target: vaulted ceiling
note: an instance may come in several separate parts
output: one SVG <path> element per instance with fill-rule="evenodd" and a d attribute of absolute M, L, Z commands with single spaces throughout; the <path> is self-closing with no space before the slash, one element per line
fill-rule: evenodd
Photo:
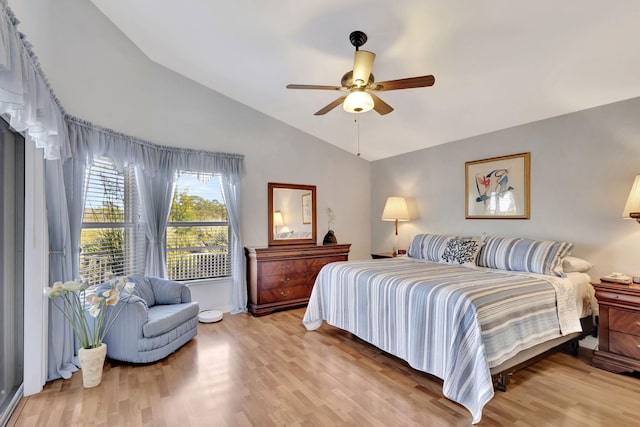
<path fill-rule="evenodd" d="M 532 2 L 496 0 L 367 0 L 268 0 L 205 1 L 201 0 L 91 0 L 115 25 L 153 61 L 237 101 L 352 153 L 361 152 L 364 159 L 375 160 L 496 130 L 640 96 L 640 2 L 625 0 L 540 0 Z M 377 54 L 372 70 L 377 81 L 432 74 L 437 78 L 433 87 L 377 93 L 396 110 L 384 117 L 372 111 L 354 116 L 339 107 L 320 117 L 313 114 L 341 94 L 333 91 L 286 90 L 287 83 L 339 85 L 341 76 L 353 68 L 353 47 L 347 38 L 353 30 L 363 30 L 369 38 L 363 48 Z"/>

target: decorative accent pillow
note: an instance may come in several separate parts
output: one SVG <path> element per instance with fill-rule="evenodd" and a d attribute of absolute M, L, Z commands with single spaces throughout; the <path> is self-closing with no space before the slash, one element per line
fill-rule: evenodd
<path fill-rule="evenodd" d="M 481 240 L 477 238 L 460 238 L 457 237 L 449 239 L 441 258 L 440 262 L 450 264 L 472 267 L 476 267 L 476 258 L 483 244 Z"/>
<path fill-rule="evenodd" d="M 585 272 L 592 268 L 593 268 L 593 264 L 586 260 L 578 257 L 566 256 L 563 260 L 562 266 L 565 273 L 574 272 Z"/>
<path fill-rule="evenodd" d="M 152 285 L 149 277 L 137 275 L 128 276 L 128 280 L 135 283 L 133 294 L 139 297 L 144 300 L 148 307 L 153 307 L 156 303 Z"/>
<path fill-rule="evenodd" d="M 428 234 L 417 234 L 413 239 L 409 247 L 408 256 L 414 258 L 424 259 L 435 262 L 440 262 L 448 241 L 453 237 L 451 236 Z"/>
<path fill-rule="evenodd" d="M 478 257 L 477 266 L 514 271 L 521 271 L 565 277 L 562 267 L 562 261 L 570 252 L 573 248 L 573 244 L 568 242 L 548 241 L 523 238 L 505 238 L 486 236 L 484 240 L 484 244 Z"/>

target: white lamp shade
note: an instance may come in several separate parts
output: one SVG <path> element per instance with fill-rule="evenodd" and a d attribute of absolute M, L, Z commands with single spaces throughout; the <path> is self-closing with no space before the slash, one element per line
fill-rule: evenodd
<path fill-rule="evenodd" d="M 374 60 L 376 55 L 371 52 L 363 50 L 356 50 L 355 53 L 353 75 L 353 80 L 355 84 L 359 87 L 366 85 L 368 83 Z"/>
<path fill-rule="evenodd" d="M 276 226 L 283 226 L 284 224 L 283 217 L 281 211 L 274 211 L 273 221 L 273 225 Z"/>
<path fill-rule="evenodd" d="M 348 112 L 353 113 L 363 113 L 369 111 L 373 108 L 374 104 L 373 99 L 370 94 L 362 90 L 353 90 L 346 98 L 343 103 L 343 109 Z"/>
<path fill-rule="evenodd" d="M 623 211 L 622 218 L 631 218 L 630 213 L 640 213 L 640 175 L 636 175 L 635 179 L 628 198 Z"/>
<path fill-rule="evenodd" d="M 382 220 L 387 221 L 408 221 L 410 220 L 407 206 L 406 201 L 403 197 L 391 196 L 393 197 L 388 197 L 382 214 Z"/>

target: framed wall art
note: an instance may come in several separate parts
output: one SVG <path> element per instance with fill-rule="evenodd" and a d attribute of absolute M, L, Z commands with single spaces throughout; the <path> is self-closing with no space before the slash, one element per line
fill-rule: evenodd
<path fill-rule="evenodd" d="M 530 152 L 466 162 L 465 167 L 465 206 L 467 219 L 530 219 Z"/>

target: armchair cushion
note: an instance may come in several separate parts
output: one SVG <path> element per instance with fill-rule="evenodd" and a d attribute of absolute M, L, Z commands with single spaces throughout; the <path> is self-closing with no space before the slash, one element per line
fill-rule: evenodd
<path fill-rule="evenodd" d="M 158 336 L 168 332 L 198 315 L 199 308 L 197 303 L 186 303 L 182 304 L 162 305 L 157 305 L 148 310 L 148 320 L 142 327 L 144 337 L 149 338 Z"/>

